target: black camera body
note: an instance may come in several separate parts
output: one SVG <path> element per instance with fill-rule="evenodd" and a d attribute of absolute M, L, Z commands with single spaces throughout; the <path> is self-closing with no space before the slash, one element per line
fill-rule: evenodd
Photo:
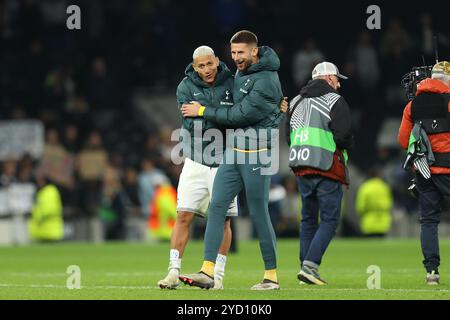
<path fill-rule="evenodd" d="M 423 80 L 427 78 L 431 78 L 431 71 L 434 66 L 423 66 L 419 67 L 413 67 L 411 72 L 408 73 L 403 76 L 400 84 L 404 87 L 408 101 L 410 101 L 414 99 L 417 89 L 418 84 Z"/>

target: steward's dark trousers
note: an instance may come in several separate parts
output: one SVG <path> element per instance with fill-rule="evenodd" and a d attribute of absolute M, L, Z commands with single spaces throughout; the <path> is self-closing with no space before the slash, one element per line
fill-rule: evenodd
<path fill-rule="evenodd" d="M 325 177 L 317 176 L 305 176 L 303 177 L 297 177 L 297 181 L 302 200 L 302 218 L 300 228 L 300 263 L 302 264 L 306 261 L 311 265 L 318 267 L 322 263 L 322 258 L 330 242 L 335 234 L 339 221 L 341 205 L 343 194 L 341 183 Z M 319 221 L 319 210 L 320 212 L 320 224 Z"/>
<path fill-rule="evenodd" d="M 444 206 L 450 207 L 450 175 L 432 175 L 431 179 L 425 180 L 420 174 L 416 174 L 417 190 L 419 194 L 421 234 L 421 245 L 424 258 L 423 262 L 425 269 L 429 272 L 436 270 L 440 266 L 440 261 L 438 231 L 438 226 Z"/>

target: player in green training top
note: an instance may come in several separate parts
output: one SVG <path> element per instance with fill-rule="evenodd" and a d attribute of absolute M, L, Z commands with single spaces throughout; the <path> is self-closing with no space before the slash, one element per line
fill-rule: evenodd
<path fill-rule="evenodd" d="M 208 105 L 203 106 L 197 102 L 182 106 L 183 115 L 189 117 L 201 117 L 231 127 L 239 127 L 243 129 L 235 131 L 232 146 L 227 147 L 222 163 L 219 167 L 214 184 L 205 237 L 205 248 L 204 263 L 199 273 L 180 276 L 180 280 L 187 284 L 205 288 L 212 288 L 214 284 L 213 276 L 216 258 L 223 236 L 223 228 L 227 209 L 232 200 L 242 189 L 245 193 L 247 206 L 258 233 L 265 269 L 263 281 L 253 286 L 253 290 L 267 290 L 280 289 L 276 271 L 276 239 L 274 230 L 269 217 L 268 206 L 269 190 L 271 177 L 266 160 L 278 156 L 272 153 L 272 146 L 278 142 L 278 127 L 283 115 L 278 106 L 283 97 L 281 86 L 277 72 L 280 66 L 280 61 L 274 50 L 265 46 L 259 47 L 256 35 L 249 31 L 244 30 L 235 34 L 231 40 L 231 53 L 238 70 L 235 76 L 233 94 L 234 106 L 230 108 L 219 108 Z M 245 159 L 237 163 L 233 159 Z"/>

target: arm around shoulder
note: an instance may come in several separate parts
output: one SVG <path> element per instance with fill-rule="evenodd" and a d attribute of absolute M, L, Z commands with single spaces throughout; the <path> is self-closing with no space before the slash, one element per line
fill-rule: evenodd
<path fill-rule="evenodd" d="M 209 108 L 207 107 L 204 112 L 203 117 L 208 120 L 213 121 L 223 125 L 232 126 L 249 126 L 262 120 L 275 110 L 278 110 L 279 101 L 271 94 L 271 90 L 262 86 L 262 81 L 257 81 L 249 93 L 245 96 L 241 102 L 235 104 L 231 107 Z"/>

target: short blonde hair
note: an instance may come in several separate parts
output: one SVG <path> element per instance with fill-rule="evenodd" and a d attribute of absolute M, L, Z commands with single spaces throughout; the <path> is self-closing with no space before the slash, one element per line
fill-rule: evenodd
<path fill-rule="evenodd" d="M 193 53 L 193 60 L 201 56 L 205 56 L 210 55 L 215 56 L 215 54 L 212 48 L 208 47 L 210 46 L 203 45 L 195 49 Z"/>

